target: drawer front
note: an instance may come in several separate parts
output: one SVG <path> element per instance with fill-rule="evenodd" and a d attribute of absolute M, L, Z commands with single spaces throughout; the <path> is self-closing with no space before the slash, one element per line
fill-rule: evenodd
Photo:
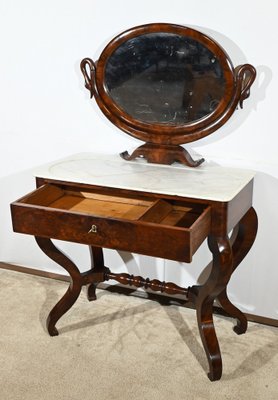
<path fill-rule="evenodd" d="M 13 224 L 14 231 L 21 233 L 97 246 L 137 253 L 180 261 L 190 262 L 193 254 L 209 233 L 210 225 L 210 209 L 205 209 L 191 227 L 187 228 L 175 226 L 169 226 L 157 223 L 134 220 L 125 220 L 108 217 L 101 217 L 69 210 L 62 210 L 45 206 L 29 204 L 25 197 L 24 202 L 18 201 L 11 205 Z"/>

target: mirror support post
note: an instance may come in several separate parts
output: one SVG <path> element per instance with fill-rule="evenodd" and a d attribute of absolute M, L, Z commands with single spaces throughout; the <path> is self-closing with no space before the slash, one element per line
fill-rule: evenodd
<path fill-rule="evenodd" d="M 177 145 L 163 145 L 152 143 L 146 143 L 143 145 L 138 147 L 131 155 L 126 151 L 119 154 L 124 159 L 129 161 L 134 159 L 138 157 L 140 158 L 144 158 L 150 163 L 164 164 L 169 165 L 175 162 L 179 162 L 190 167 L 197 167 L 205 161 L 204 158 L 202 158 L 194 161 L 188 151 L 181 146 Z"/>

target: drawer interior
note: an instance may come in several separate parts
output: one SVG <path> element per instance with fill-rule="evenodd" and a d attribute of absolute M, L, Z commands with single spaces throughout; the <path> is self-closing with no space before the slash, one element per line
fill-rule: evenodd
<path fill-rule="evenodd" d="M 81 190 L 77 188 L 65 188 L 53 185 L 46 185 L 20 201 L 21 202 L 34 205 L 87 214 L 100 217 L 113 218 L 154 223 L 168 226 L 189 227 L 195 222 L 207 206 L 198 204 L 188 202 L 165 199 L 158 199 L 142 195 L 133 195 L 125 196 L 119 193 L 113 195 L 91 190 Z"/>

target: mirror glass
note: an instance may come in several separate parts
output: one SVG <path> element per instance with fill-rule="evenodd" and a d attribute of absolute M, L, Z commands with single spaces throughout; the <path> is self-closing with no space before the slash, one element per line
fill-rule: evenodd
<path fill-rule="evenodd" d="M 105 85 L 109 95 L 117 106 L 133 118 L 142 122 L 159 124 L 182 125 L 198 120 L 212 113 L 217 107 L 225 92 L 225 78 L 218 59 L 205 45 L 196 40 L 182 35 L 164 32 L 148 33 L 130 39 L 120 44 L 107 60 L 105 68 Z"/>

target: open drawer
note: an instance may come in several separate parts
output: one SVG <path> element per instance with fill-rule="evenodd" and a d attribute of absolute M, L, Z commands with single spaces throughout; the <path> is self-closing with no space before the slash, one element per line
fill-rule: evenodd
<path fill-rule="evenodd" d="M 210 232 L 210 210 L 208 206 L 192 202 L 152 197 L 152 195 L 143 195 L 132 193 L 124 196 L 120 190 L 110 190 L 108 195 L 105 191 L 59 185 L 47 184 L 10 205 L 11 207 L 14 231 L 44 237 L 121 250 L 181 261 L 190 262 L 194 253 Z"/>

